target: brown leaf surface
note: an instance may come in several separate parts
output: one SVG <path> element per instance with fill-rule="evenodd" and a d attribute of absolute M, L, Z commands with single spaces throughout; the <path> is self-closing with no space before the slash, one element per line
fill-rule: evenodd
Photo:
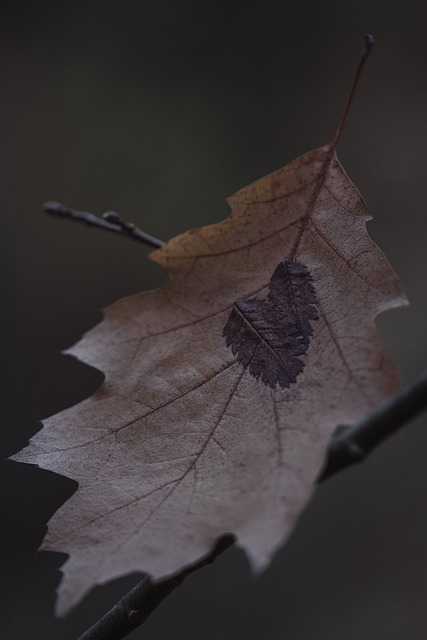
<path fill-rule="evenodd" d="M 44 548 L 69 553 L 60 593 L 59 610 L 71 607 L 93 586 L 132 571 L 143 570 L 158 578 L 172 574 L 209 552 L 217 537 L 232 532 L 256 569 L 264 567 L 289 534 L 308 500 L 321 469 L 329 441 L 337 425 L 356 422 L 399 386 L 395 368 L 375 334 L 373 319 L 380 311 L 405 303 L 397 279 L 379 249 L 369 240 L 365 225 L 370 213 L 338 162 L 332 144 L 302 156 L 284 168 L 243 189 L 231 198 L 232 215 L 221 223 L 194 230 L 173 239 L 150 256 L 170 274 L 170 282 L 162 289 L 121 300 L 105 310 L 105 319 L 70 351 L 106 374 L 105 383 L 90 399 L 47 420 L 43 429 L 15 459 L 36 464 L 79 481 L 79 489 L 51 520 Z M 293 380 L 281 383 L 279 374 L 268 374 L 273 358 L 278 368 L 290 366 L 286 357 L 292 351 Z M 282 270 L 296 263 L 300 289 L 290 276 L 273 275 L 283 260 Z M 280 291 L 287 289 L 287 302 L 280 303 Z M 230 330 L 238 333 L 231 340 L 226 335 Z"/>

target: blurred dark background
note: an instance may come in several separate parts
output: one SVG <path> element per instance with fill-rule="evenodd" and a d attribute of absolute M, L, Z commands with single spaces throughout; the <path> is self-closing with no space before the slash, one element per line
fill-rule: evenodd
<path fill-rule="evenodd" d="M 364 72 L 339 149 L 340 159 L 375 215 L 368 230 L 387 255 L 405 287 L 412 306 L 384 314 L 376 325 L 407 382 L 427 365 L 426 239 L 427 45 L 427 4 L 422 0 L 331 0 L 240 2 L 173 0 L 18 1 L 2 3 L 0 50 L 1 88 L 1 221 L 2 451 L 5 457 L 22 448 L 39 427 L 37 421 L 88 396 L 102 381 L 101 374 L 60 353 L 100 319 L 100 309 L 123 296 L 160 285 L 166 279 L 157 266 L 146 260 L 148 249 L 137 243 L 42 214 L 42 202 L 57 199 L 73 207 L 100 213 L 111 208 L 164 240 L 190 227 L 218 221 L 228 214 L 225 196 L 330 139 L 354 70 L 364 33 L 373 32 L 377 44 Z M 188 579 L 131 638 L 246 639 L 351 640 L 419 640 L 427 638 L 427 516 L 426 415 L 384 444 L 367 462 L 322 484 L 289 542 L 261 577 L 254 578 L 242 553 L 230 550 L 213 565 Z M 5 640 L 73 640 L 138 580 L 135 574 L 96 590 L 62 622 L 53 619 L 54 592 L 63 555 L 36 552 L 49 517 L 75 488 L 73 482 L 38 469 L 8 461 L 1 467 L 2 505 L 0 560 L 5 618 L 0 634 Z"/>

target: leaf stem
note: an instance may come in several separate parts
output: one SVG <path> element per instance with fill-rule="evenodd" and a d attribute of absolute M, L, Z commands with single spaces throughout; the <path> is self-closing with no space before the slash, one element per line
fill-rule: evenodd
<path fill-rule="evenodd" d="M 340 428 L 332 439 L 325 468 L 318 481 L 321 482 L 337 472 L 362 460 L 380 443 L 420 412 L 427 408 L 427 368 L 415 381 L 405 386 L 362 421 L 354 425 Z M 230 536 L 220 539 L 212 553 L 191 567 L 184 570 L 176 576 L 157 583 L 152 582 L 146 576 L 108 612 L 88 630 L 77 640 L 120 640 L 126 636 L 134 629 L 143 623 L 161 602 L 192 573 L 204 566 L 213 562 L 215 558 L 232 545 L 234 539 Z"/>
<path fill-rule="evenodd" d="M 158 239 L 141 230 L 131 223 L 125 221 L 120 218 L 119 214 L 113 211 L 109 211 L 105 213 L 100 217 L 85 211 L 77 211 L 64 206 L 60 202 L 46 202 L 43 207 L 44 211 L 50 214 L 80 222 L 99 228 L 126 236 L 144 243 L 152 247 L 158 248 L 162 247 L 165 243 Z"/>
<path fill-rule="evenodd" d="M 336 147 L 342 132 L 355 92 L 363 67 L 372 49 L 374 43 L 374 39 L 372 35 L 368 34 L 364 36 L 364 43 L 355 74 L 340 117 L 336 131 L 330 145 L 333 150 Z"/>

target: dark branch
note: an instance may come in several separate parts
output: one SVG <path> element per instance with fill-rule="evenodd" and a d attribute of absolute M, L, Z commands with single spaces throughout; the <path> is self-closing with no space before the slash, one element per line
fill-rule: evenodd
<path fill-rule="evenodd" d="M 374 448 L 417 414 L 427 407 L 427 370 L 411 384 L 407 385 L 360 423 L 347 427 L 340 428 L 332 440 L 325 469 L 319 479 L 319 483 L 340 470 L 363 460 Z M 158 605 L 189 575 L 200 568 L 213 562 L 217 556 L 232 545 L 234 539 L 229 536 L 221 539 L 211 554 L 201 561 L 172 578 L 153 584 L 148 577 L 144 578 L 105 615 L 77 640 L 120 640 L 145 621 Z"/>
<path fill-rule="evenodd" d="M 158 583 L 152 583 L 148 577 L 144 578 L 131 590 L 105 615 L 81 636 L 78 640 L 119 640 L 127 635 L 134 629 L 142 624 L 162 601 L 177 587 L 181 584 L 188 575 L 213 562 L 215 558 L 232 545 L 234 541 L 233 536 L 226 536 L 219 540 L 215 548 L 210 555 L 191 567 L 183 571 L 176 576 Z"/>
<path fill-rule="evenodd" d="M 76 221 L 85 223 L 85 224 L 123 235 L 147 244 L 152 247 L 158 248 L 162 247 L 165 243 L 141 230 L 131 223 L 122 220 L 118 214 L 112 210 L 105 213 L 100 217 L 85 211 L 77 211 L 66 207 L 58 202 L 49 202 L 44 204 L 44 211 L 53 215 L 70 219 Z"/>
<path fill-rule="evenodd" d="M 339 428 L 333 438 L 329 449 L 327 464 L 319 481 L 324 480 L 342 469 L 364 460 L 371 451 L 384 440 L 391 435 L 417 414 L 427 408 L 427 369 L 410 384 L 404 386 L 393 396 L 387 400 L 362 421 L 352 426 Z"/>

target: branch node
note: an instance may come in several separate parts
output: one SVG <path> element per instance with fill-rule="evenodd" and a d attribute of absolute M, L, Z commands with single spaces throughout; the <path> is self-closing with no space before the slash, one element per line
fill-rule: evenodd
<path fill-rule="evenodd" d="M 136 627 L 141 625 L 144 620 L 144 615 L 142 609 L 133 609 L 128 612 L 128 614 L 129 622 Z"/>

